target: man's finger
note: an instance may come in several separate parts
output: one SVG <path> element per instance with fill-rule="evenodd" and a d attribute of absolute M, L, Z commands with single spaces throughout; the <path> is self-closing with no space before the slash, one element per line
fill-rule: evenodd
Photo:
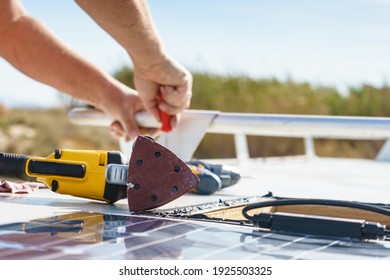
<path fill-rule="evenodd" d="M 182 91 L 182 90 L 178 88 L 163 86 L 165 87 L 161 87 L 161 91 L 164 97 L 164 102 L 159 103 L 159 108 L 165 112 L 170 115 L 175 115 L 180 113 L 185 109 L 189 107 L 191 97 L 191 93 L 188 91 Z"/>

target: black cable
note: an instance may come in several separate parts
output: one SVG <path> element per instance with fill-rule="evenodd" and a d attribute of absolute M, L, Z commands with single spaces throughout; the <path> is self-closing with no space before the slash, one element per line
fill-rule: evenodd
<path fill-rule="evenodd" d="M 265 201 L 261 202 L 253 203 L 243 208 L 242 212 L 245 218 L 249 219 L 250 221 L 253 217 L 246 213 L 251 210 L 256 209 L 273 206 L 299 205 L 313 205 L 330 206 L 334 206 L 348 208 L 359 209 L 377 213 L 385 215 L 390 217 L 390 210 L 386 209 L 387 208 L 382 207 L 372 204 L 357 202 L 338 200 L 316 199 L 294 198 L 282 198 L 284 199 Z"/>
<path fill-rule="evenodd" d="M 288 213 L 259 213 L 252 216 L 248 214 L 248 211 L 261 208 L 273 206 L 300 205 L 311 205 L 332 206 L 357 209 L 363 210 L 390 216 L 390 210 L 377 205 L 365 203 L 337 200 L 315 199 L 288 198 L 266 201 L 251 204 L 243 208 L 242 215 L 258 227 L 281 232 L 327 236 L 336 237 L 344 237 L 363 240 L 368 239 L 385 239 L 390 234 L 390 230 L 386 229 L 386 226 L 378 223 L 355 219 L 347 219 L 308 215 Z"/>

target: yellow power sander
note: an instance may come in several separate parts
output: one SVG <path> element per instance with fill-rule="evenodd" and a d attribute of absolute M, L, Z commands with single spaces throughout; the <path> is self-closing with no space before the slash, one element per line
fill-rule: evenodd
<path fill-rule="evenodd" d="M 127 197 L 130 211 L 142 211 L 159 207 L 187 193 L 199 183 L 199 178 L 192 171 L 190 167 L 172 152 L 149 137 L 139 136 L 134 143 L 132 153 L 128 163 L 126 157 L 118 151 L 94 150 L 78 150 L 66 149 L 58 150 L 46 157 L 38 157 L 16 154 L 0 153 L 0 179 L 19 181 L 26 181 L 41 182 L 56 193 L 69 195 L 113 203 Z"/>

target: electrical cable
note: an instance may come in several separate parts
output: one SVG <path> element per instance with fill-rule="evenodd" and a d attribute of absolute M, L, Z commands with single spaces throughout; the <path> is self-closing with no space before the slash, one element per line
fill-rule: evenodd
<path fill-rule="evenodd" d="M 247 213 L 251 210 L 274 206 L 299 205 L 312 205 L 331 206 L 358 209 L 385 215 L 390 217 L 390 211 L 383 206 L 376 204 L 372 204 L 339 200 L 316 199 L 294 198 L 285 198 L 281 199 L 253 203 L 243 208 L 242 212 L 243 216 L 253 223 L 257 227 L 283 232 L 303 234 L 309 234 L 336 237 L 345 237 L 364 240 L 365 239 L 386 239 L 390 234 L 390 230 L 386 229 L 386 226 L 378 223 L 355 219 L 348 219 L 298 214 L 288 213 L 259 213 L 252 216 Z"/>
<path fill-rule="evenodd" d="M 381 214 L 388 216 L 390 216 L 390 210 L 387 209 L 374 204 L 363 203 L 359 202 L 355 202 L 339 200 L 316 199 L 294 198 L 282 198 L 284 199 L 266 201 L 249 204 L 249 205 L 243 208 L 242 212 L 245 218 L 251 220 L 252 216 L 250 216 L 247 212 L 251 210 L 256 209 L 267 207 L 275 206 L 298 205 L 310 205 L 333 206 L 340 207 L 357 209 L 364 210 Z"/>

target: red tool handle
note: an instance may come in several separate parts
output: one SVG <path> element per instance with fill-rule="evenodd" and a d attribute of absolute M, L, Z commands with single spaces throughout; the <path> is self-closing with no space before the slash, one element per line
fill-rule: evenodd
<path fill-rule="evenodd" d="M 171 121 L 172 116 L 159 109 L 160 119 L 161 117 L 162 125 L 161 130 L 164 132 L 168 132 L 172 130 Z M 164 100 L 162 93 L 160 91 L 159 96 L 159 102 L 163 102 Z"/>

